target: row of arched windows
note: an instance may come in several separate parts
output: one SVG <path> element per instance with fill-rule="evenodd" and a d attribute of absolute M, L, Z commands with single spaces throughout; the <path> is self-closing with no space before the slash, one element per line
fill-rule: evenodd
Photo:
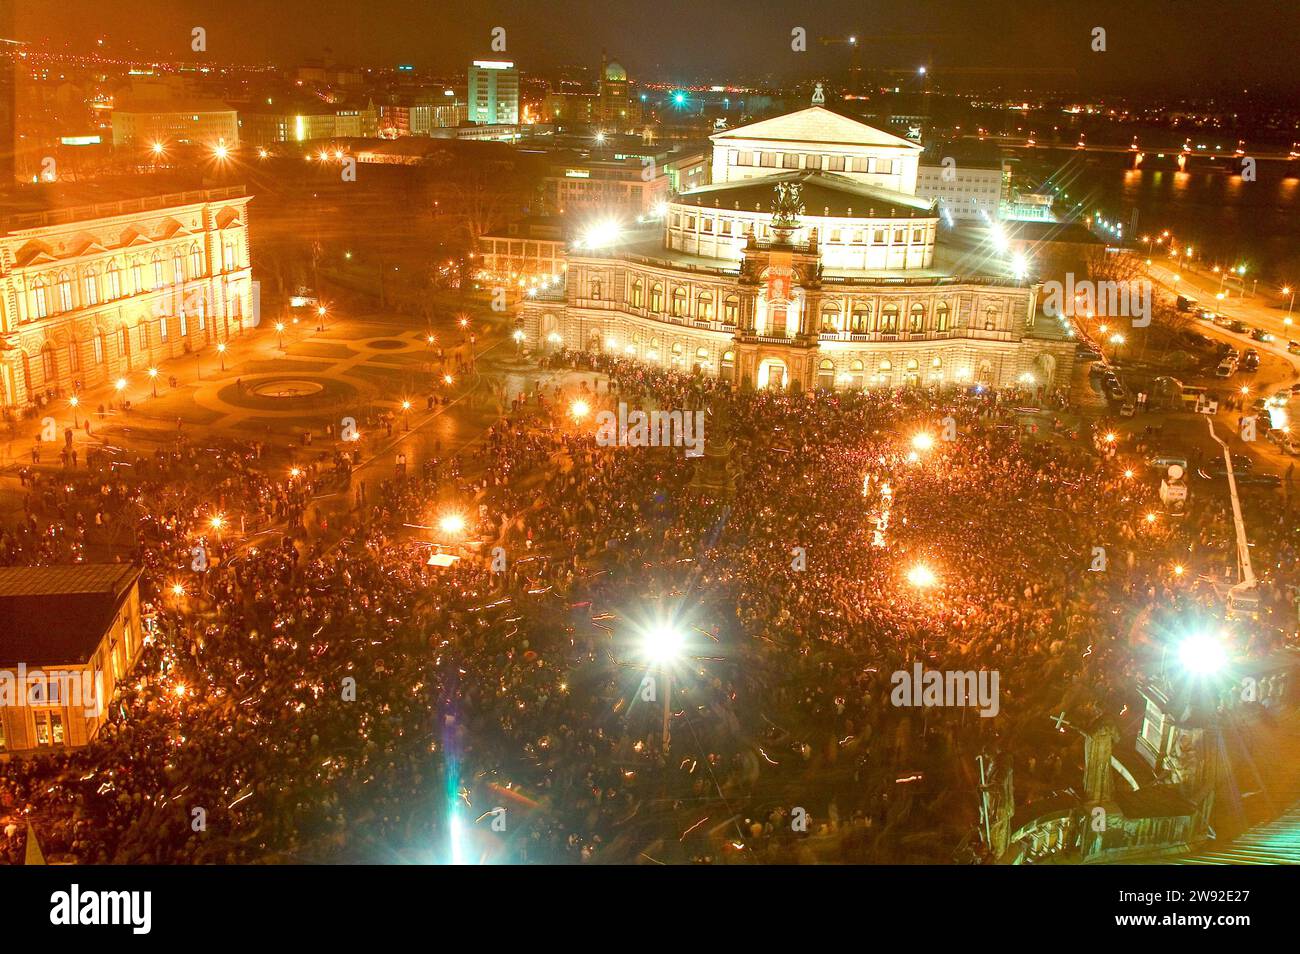
<path fill-rule="evenodd" d="M 913 333 L 928 331 L 946 332 L 950 329 L 950 308 L 947 302 L 941 302 L 934 308 L 934 326 L 926 326 L 927 313 L 925 306 L 918 302 L 909 307 L 905 329 L 901 324 L 900 305 L 887 303 L 876 315 L 869 304 L 859 302 L 852 305 L 847 322 L 840 306 L 834 302 L 825 302 L 821 308 L 821 332 L 847 331 L 854 334 L 880 333 L 896 333 L 903 330 Z"/>
<path fill-rule="evenodd" d="M 108 301 L 157 289 L 167 283 L 168 266 L 161 252 L 156 251 L 148 258 L 128 256 L 124 269 L 115 261 L 109 263 L 101 273 L 94 265 L 35 277 L 31 287 L 31 319 L 39 319 Z M 204 255 L 200 246 L 195 242 L 184 255 L 179 248 L 174 250 L 170 262 L 170 280 L 176 284 L 205 276 Z M 236 249 L 232 241 L 223 248 L 223 264 L 226 271 L 236 268 Z M 80 273 L 81 300 L 79 304 L 74 302 L 73 275 Z"/>
<path fill-rule="evenodd" d="M 670 314 L 674 317 L 711 321 L 720 318 L 725 323 L 735 325 L 739 320 L 740 299 L 738 294 L 729 294 L 722 297 L 720 313 L 718 302 L 713 292 L 701 291 L 695 299 L 693 310 L 687 287 L 678 285 L 672 289 Z M 663 282 L 654 282 L 650 284 L 647 296 L 645 283 L 639 277 L 631 282 L 628 299 L 630 306 L 637 309 L 644 308 L 653 313 L 661 314 L 665 312 L 665 288 Z"/>

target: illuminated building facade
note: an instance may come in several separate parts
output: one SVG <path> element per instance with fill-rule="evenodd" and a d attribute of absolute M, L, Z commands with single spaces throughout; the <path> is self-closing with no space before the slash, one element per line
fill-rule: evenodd
<path fill-rule="evenodd" d="M 514 125 L 520 122 L 520 89 L 519 74 L 512 61 L 476 60 L 470 66 L 468 72 L 468 116 L 470 122 L 491 125 Z"/>
<path fill-rule="evenodd" d="M 189 104 L 159 104 L 130 106 L 113 110 L 111 118 L 114 148 L 147 148 L 159 143 L 165 147 L 172 144 L 211 146 L 223 145 L 234 150 L 239 144 L 239 117 L 236 110 L 221 103 L 205 102 Z"/>
<path fill-rule="evenodd" d="M 571 247 L 563 293 L 540 291 L 520 305 L 519 318 L 528 340 L 536 347 L 606 350 L 685 371 L 718 374 L 740 386 L 806 389 L 952 384 L 1049 387 L 1067 381 L 1075 347 L 1058 323 L 1037 315 L 1037 291 L 1001 256 L 945 268 L 934 203 L 915 196 L 919 145 L 816 107 L 713 135 L 713 183 L 670 201 L 660 228 L 612 236 L 605 232 Z"/>
<path fill-rule="evenodd" d="M 125 564 L 81 564 L 66 566 L 0 568 L 0 760 L 14 754 L 38 754 L 87 744 L 107 719 L 108 705 L 138 659 L 144 640 L 139 591 L 140 568 Z"/>
<path fill-rule="evenodd" d="M 248 195 L 235 187 L 182 193 L 10 216 L 0 229 L 0 408 L 20 408 L 141 374 L 161 360 L 190 352 L 243 333 L 257 320 L 249 260 Z"/>

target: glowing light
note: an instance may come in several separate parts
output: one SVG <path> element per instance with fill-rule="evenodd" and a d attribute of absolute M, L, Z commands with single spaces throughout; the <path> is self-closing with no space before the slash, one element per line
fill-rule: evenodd
<path fill-rule="evenodd" d="M 157 368 L 151 366 L 147 371 L 148 376 L 151 378 L 156 378 L 159 372 Z"/>
<path fill-rule="evenodd" d="M 223 515 L 217 514 L 210 518 L 209 523 L 214 530 L 219 530 L 225 525 L 225 519 Z"/>
<path fill-rule="evenodd" d="M 580 399 L 574 401 L 570 407 L 570 414 L 577 420 L 581 420 L 590 413 L 590 405 L 585 401 Z"/>
<path fill-rule="evenodd" d="M 645 633 L 642 646 L 646 656 L 652 661 L 661 664 L 673 661 L 680 653 L 684 643 L 684 635 L 680 630 L 668 623 L 660 623 Z"/>
<path fill-rule="evenodd" d="M 912 447 L 918 451 L 927 451 L 933 448 L 934 444 L 934 439 L 929 433 L 922 432 L 915 435 L 912 440 Z"/>
<path fill-rule="evenodd" d="M 929 567 L 923 564 L 917 564 L 908 571 L 907 576 L 908 581 L 914 586 L 920 588 L 930 588 L 937 584 L 937 576 Z"/>
<path fill-rule="evenodd" d="M 1197 675 L 1210 675 L 1222 669 L 1227 661 L 1227 656 L 1221 641 L 1216 637 L 1205 634 L 1198 634 L 1184 640 L 1178 647 L 1178 654 L 1181 665 L 1190 672 Z"/>
<path fill-rule="evenodd" d="M 1146 514 L 1145 520 L 1148 524 L 1152 524 L 1156 522 L 1157 518 L 1157 514 L 1150 512 Z"/>
<path fill-rule="evenodd" d="M 1182 576 L 1185 571 L 1184 567 L 1180 563 L 1173 566 L 1173 571 L 1176 576 Z"/>
<path fill-rule="evenodd" d="M 176 583 L 171 586 L 171 593 L 176 597 L 183 597 L 186 593 L 184 586 L 180 583 Z"/>
<path fill-rule="evenodd" d="M 120 392 L 126 388 L 127 382 L 125 378 L 119 377 L 115 383 L 115 389 Z"/>
<path fill-rule="evenodd" d="M 229 148 L 223 144 L 218 144 L 213 151 L 213 156 L 219 160 L 223 160 L 227 158 L 229 154 Z"/>
<path fill-rule="evenodd" d="M 622 235 L 623 230 L 617 221 L 612 219 L 603 219 L 590 226 L 584 233 L 578 244 L 580 248 L 596 250 L 609 247 L 618 242 Z"/>

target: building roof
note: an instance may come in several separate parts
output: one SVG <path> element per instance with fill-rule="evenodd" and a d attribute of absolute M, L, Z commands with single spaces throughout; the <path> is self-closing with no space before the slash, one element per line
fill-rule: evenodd
<path fill-rule="evenodd" d="M 85 664 L 90 658 L 139 578 L 141 568 L 127 564 L 79 564 L 66 566 L 0 567 L 0 666 L 14 666 L 20 663 L 37 666 Z"/>
<path fill-rule="evenodd" d="M 822 106 L 812 106 L 795 112 L 713 134 L 710 138 L 716 143 L 732 140 L 765 140 L 806 144 L 842 145 L 897 148 L 919 153 L 922 148 L 919 144 L 868 125 L 860 121 L 834 112 Z"/>
<path fill-rule="evenodd" d="M 762 211 L 770 211 L 775 186 L 779 183 L 799 183 L 806 215 L 863 218 L 887 218 L 906 217 L 910 211 L 934 215 L 934 201 L 878 186 L 868 185 L 834 173 L 805 170 L 799 170 L 725 183 L 704 186 L 682 194 L 673 203 L 708 208 L 752 210 L 757 206 Z"/>

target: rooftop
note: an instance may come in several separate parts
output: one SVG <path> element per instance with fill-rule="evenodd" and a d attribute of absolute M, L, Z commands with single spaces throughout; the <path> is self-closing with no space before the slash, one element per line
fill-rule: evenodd
<path fill-rule="evenodd" d="M 80 564 L 66 566 L 14 567 L 0 568 L 0 665 L 10 666 L 25 663 L 30 666 L 86 664 L 140 576 L 140 568 L 127 564 Z"/>
<path fill-rule="evenodd" d="M 47 183 L 18 186 L 0 193 L 0 233 L 163 209 L 185 205 L 242 197 L 248 194 L 242 185 L 204 189 L 202 179 L 162 175 L 108 178 L 88 183 Z"/>
<path fill-rule="evenodd" d="M 868 185 L 835 173 L 801 170 L 700 187 L 678 197 L 673 203 L 706 208 L 770 211 L 776 185 L 782 183 L 799 184 L 806 215 L 863 218 L 891 218 L 906 217 L 917 212 L 937 218 L 934 201 L 878 186 Z"/>
<path fill-rule="evenodd" d="M 900 149 L 920 153 L 922 146 L 909 140 L 875 128 L 855 119 L 832 111 L 822 106 L 812 106 L 795 112 L 716 133 L 709 138 L 716 143 L 737 140 L 763 140 L 807 144 L 862 146 Z"/>

